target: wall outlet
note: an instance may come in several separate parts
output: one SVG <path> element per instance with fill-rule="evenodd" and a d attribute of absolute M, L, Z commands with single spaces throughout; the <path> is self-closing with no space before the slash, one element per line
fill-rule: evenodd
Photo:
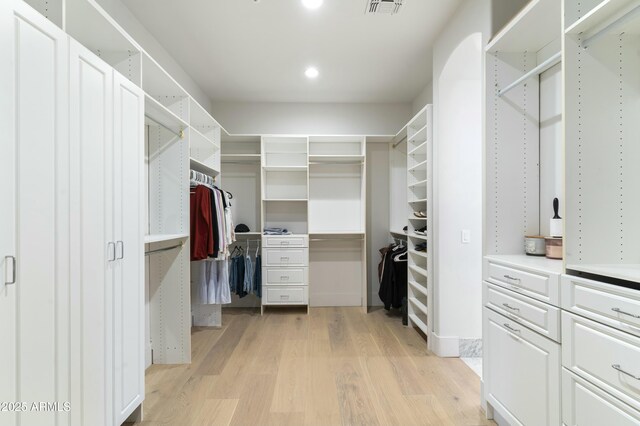
<path fill-rule="evenodd" d="M 469 244 L 470 242 L 470 230 L 462 230 L 461 233 L 461 240 L 463 244 Z"/>

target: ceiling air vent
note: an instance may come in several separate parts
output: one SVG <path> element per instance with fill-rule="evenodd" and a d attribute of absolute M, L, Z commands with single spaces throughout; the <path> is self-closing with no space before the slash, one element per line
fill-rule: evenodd
<path fill-rule="evenodd" d="M 399 12 L 401 7 L 403 3 L 403 0 L 367 0 L 367 7 L 366 14 L 395 14 Z"/>

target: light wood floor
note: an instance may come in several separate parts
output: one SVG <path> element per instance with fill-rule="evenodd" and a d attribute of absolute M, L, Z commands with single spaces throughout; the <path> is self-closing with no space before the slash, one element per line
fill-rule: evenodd
<path fill-rule="evenodd" d="M 404 425 L 482 425 L 495 423 L 486 420 L 480 407 L 479 378 L 460 359 L 441 359 L 426 351 L 426 343 L 416 331 L 402 326 L 400 318 L 380 309 L 366 315 L 356 308 L 312 308 L 307 316 L 305 311 L 269 310 L 262 317 L 257 313 L 242 310 L 224 310 L 222 329 L 195 329 L 192 335 L 192 365 L 170 366 L 153 365 L 147 372 L 143 425 Z"/>

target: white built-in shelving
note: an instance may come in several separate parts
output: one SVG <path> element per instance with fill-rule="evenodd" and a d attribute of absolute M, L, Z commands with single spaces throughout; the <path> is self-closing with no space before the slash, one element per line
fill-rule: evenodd
<path fill-rule="evenodd" d="M 406 176 L 406 198 L 408 209 L 405 214 L 405 221 L 408 225 L 406 235 L 408 247 L 408 311 L 409 325 L 418 328 L 428 337 L 430 336 L 430 327 L 432 323 L 433 307 L 433 275 L 432 266 L 433 262 L 432 211 L 430 200 L 432 196 L 431 179 L 433 171 L 432 158 L 432 106 L 428 105 L 411 120 L 406 127 L 406 163 L 407 167 Z M 416 250 L 416 245 L 427 244 L 426 250 L 422 251 Z M 426 214 L 424 218 L 414 216 L 417 211 Z"/>
<path fill-rule="evenodd" d="M 640 59 L 637 54 L 640 31 L 640 2 L 628 0 L 591 0 L 579 5 L 565 0 L 567 15 L 564 40 L 565 52 L 564 77 L 565 85 L 565 152 L 567 205 L 565 221 L 565 256 L 567 269 L 640 283 L 640 221 L 640 198 L 637 187 L 640 180 L 640 146 L 637 142 L 640 135 L 637 107 L 640 97 Z"/>
<path fill-rule="evenodd" d="M 149 235 L 145 235 L 144 240 L 145 244 L 150 244 L 166 242 L 170 242 L 184 240 L 188 238 L 190 234 L 151 234 Z"/>

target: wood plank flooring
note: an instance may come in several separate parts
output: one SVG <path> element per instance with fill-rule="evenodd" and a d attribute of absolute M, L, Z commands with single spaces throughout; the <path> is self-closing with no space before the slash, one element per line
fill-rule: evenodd
<path fill-rule="evenodd" d="M 490 425 L 480 407 L 479 378 L 460 359 L 441 359 L 427 351 L 425 342 L 417 332 L 402 326 L 400 318 L 381 309 L 364 315 L 359 308 L 312 308 L 308 316 L 305 310 L 268 310 L 263 317 L 256 311 L 229 309 L 224 311 L 222 329 L 196 328 L 192 334 L 193 361 L 191 365 L 168 366 L 154 365 L 147 370 L 143 425 L 245 425 L 319 425 Z"/>

